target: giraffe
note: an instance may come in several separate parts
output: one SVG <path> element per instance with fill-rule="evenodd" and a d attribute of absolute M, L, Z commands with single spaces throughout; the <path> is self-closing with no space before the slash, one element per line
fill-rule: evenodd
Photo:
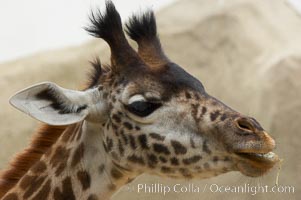
<path fill-rule="evenodd" d="M 90 16 L 91 25 L 86 29 L 90 34 L 107 42 L 111 51 L 111 66 L 102 66 L 98 58 L 92 64 L 93 70 L 86 88 L 80 91 L 65 89 L 51 82 L 44 82 L 29 87 L 15 94 L 9 101 L 13 106 L 32 117 L 46 124 L 34 136 L 31 145 L 15 158 L 8 169 L 0 175 L 0 196 L 1 200 L 40 199 L 68 200 L 85 199 L 83 200 L 109 199 L 114 192 L 143 173 L 153 174 L 162 177 L 169 177 L 177 179 L 201 179 L 208 178 L 232 171 L 239 171 L 246 176 L 255 177 L 264 175 L 279 161 L 278 156 L 271 151 L 275 148 L 275 142 L 254 118 L 241 114 L 207 93 L 202 83 L 168 58 L 163 51 L 157 32 L 155 16 L 151 9 L 140 15 L 133 15 L 125 25 L 127 35 L 138 44 L 138 51 L 134 50 L 126 39 L 119 14 L 111 1 L 106 1 L 106 11 L 92 12 Z"/>

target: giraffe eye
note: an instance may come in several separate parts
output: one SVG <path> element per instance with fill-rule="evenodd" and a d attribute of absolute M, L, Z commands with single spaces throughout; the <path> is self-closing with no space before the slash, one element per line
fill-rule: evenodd
<path fill-rule="evenodd" d="M 145 117 L 151 114 L 152 113 L 162 105 L 161 103 L 157 103 L 144 101 L 136 101 L 126 106 L 127 110 L 132 113 L 136 115 L 141 117 Z"/>

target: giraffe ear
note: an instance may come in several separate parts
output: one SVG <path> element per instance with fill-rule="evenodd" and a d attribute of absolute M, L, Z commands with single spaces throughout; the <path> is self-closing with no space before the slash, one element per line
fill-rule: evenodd
<path fill-rule="evenodd" d="M 87 91 L 80 91 L 65 89 L 53 83 L 49 82 L 44 82 L 32 86 L 20 91 L 10 98 L 10 104 L 21 111 L 38 120 L 51 125 L 67 125 L 79 122 L 85 119 L 89 113 L 88 109 L 88 105 L 90 101 L 91 92 Z"/>

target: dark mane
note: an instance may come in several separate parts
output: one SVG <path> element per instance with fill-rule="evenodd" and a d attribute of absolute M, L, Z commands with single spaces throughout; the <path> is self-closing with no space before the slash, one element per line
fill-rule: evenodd
<path fill-rule="evenodd" d="M 132 16 L 126 24 L 126 32 L 130 37 L 132 39 L 136 41 L 138 41 L 142 39 L 146 39 L 151 40 L 157 37 L 157 32 L 156 21 L 154 13 L 152 10 L 148 10 L 141 15 L 132 15 Z"/>
<path fill-rule="evenodd" d="M 103 71 L 100 60 L 99 58 L 95 58 L 93 62 L 92 60 L 90 63 L 93 68 L 90 71 L 88 75 L 88 79 L 87 88 L 91 88 L 98 84 L 99 79 L 103 73 Z"/>
<path fill-rule="evenodd" d="M 24 149 L 21 153 L 17 154 L 11 162 L 9 168 L 4 171 L 0 172 L 0 198 L 2 198 L 24 175 L 30 168 L 32 166 L 40 159 L 42 155 L 46 153 L 49 148 L 54 144 L 67 127 L 65 126 L 56 126 L 42 125 L 39 129 L 34 136 L 28 148 Z"/>

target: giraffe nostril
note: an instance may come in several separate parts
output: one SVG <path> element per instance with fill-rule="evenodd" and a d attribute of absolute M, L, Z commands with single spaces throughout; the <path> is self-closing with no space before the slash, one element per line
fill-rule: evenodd
<path fill-rule="evenodd" d="M 239 129 L 250 132 L 254 132 L 254 128 L 255 129 L 253 124 L 246 118 L 240 118 L 236 120 L 236 124 Z"/>

